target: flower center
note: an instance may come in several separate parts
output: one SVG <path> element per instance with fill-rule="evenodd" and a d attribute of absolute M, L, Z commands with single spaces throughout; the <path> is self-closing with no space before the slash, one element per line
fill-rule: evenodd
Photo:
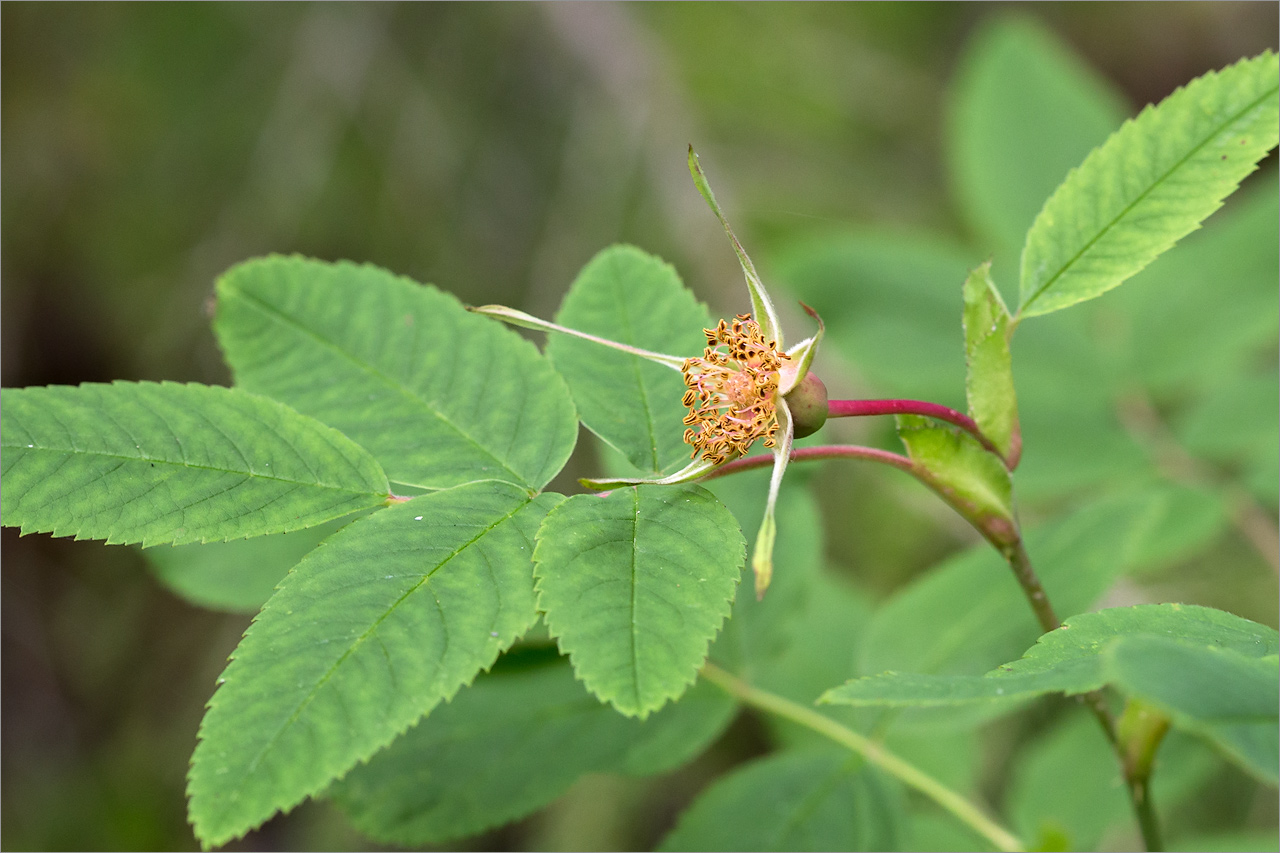
<path fill-rule="evenodd" d="M 706 460 L 717 464 L 744 454 L 757 439 L 764 437 L 766 447 L 774 446 L 777 428 L 776 402 L 781 364 L 790 357 L 777 350 L 777 343 L 765 338 L 756 322 L 748 315 L 739 315 L 730 325 L 721 319 L 716 329 L 705 329 L 708 344 L 702 357 L 687 359 L 681 368 L 687 388 L 682 402 L 690 409 L 683 422 L 690 428 L 685 431 L 684 440 L 694 448 L 691 458 L 701 455 Z"/>

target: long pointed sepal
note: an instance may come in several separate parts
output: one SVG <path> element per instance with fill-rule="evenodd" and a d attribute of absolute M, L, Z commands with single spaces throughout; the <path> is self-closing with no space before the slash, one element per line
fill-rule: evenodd
<path fill-rule="evenodd" d="M 773 552 L 776 535 L 775 509 L 781 483 L 792 452 L 793 440 L 793 423 L 786 401 L 779 398 L 777 413 L 782 438 L 773 449 L 775 457 L 770 483 L 768 496 L 761 525 L 757 535 L 752 557 L 752 564 L 757 600 L 762 599 L 771 581 L 773 569 Z"/>
<path fill-rule="evenodd" d="M 540 331 L 562 333 L 583 339 L 646 359 L 680 371 L 686 359 L 655 352 L 613 341 L 553 323 L 514 309 L 498 305 L 487 305 L 475 307 L 469 306 L 469 311 L 498 319 L 509 324 Z"/>
<path fill-rule="evenodd" d="M 630 485 L 673 485 L 692 481 L 705 475 L 715 468 L 717 464 L 704 460 L 696 460 L 681 470 L 665 477 L 654 479 L 632 478 L 594 479 L 585 478 L 578 481 L 585 487 L 595 489 L 607 489 Z"/>
<path fill-rule="evenodd" d="M 773 305 L 757 273 L 753 263 L 737 238 L 717 202 L 699 162 L 698 156 L 690 144 L 688 151 L 688 165 L 696 187 L 722 225 L 734 248 L 745 275 L 751 299 L 754 317 L 759 324 L 766 337 L 777 342 L 780 349 L 783 344 L 781 328 Z"/>

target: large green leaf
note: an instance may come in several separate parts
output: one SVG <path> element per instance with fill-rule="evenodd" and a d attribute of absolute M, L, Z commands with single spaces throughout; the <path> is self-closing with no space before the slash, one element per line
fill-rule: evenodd
<path fill-rule="evenodd" d="M 1071 168 L 1075 166 L 1121 122 L 1128 111 L 1118 93 L 1066 47 L 1051 31 L 1025 17 L 1004 17 L 984 29 L 967 48 L 954 89 L 949 126 L 950 167 L 962 213 L 979 238 L 981 254 L 1017 251 L 1041 206 Z M 1006 272 L 1001 264 L 996 273 Z"/>
<path fill-rule="evenodd" d="M 729 612 L 745 554 L 745 544 L 733 515 L 709 493 L 700 487 L 641 486 L 616 489 L 606 496 L 575 495 L 549 514 L 539 530 L 535 557 L 539 608 L 544 612 L 546 624 L 588 689 L 623 713 L 643 717 L 686 690 L 706 656 L 709 644 Z"/>
<path fill-rule="evenodd" d="M 31 532 L 140 544 L 205 542 L 297 530 L 385 502 L 388 492 L 387 478 L 371 456 L 341 433 L 274 401 L 238 390 L 193 384 L 119 383 L 3 389 L 1 406 L 3 454 L 3 524 Z"/>
<path fill-rule="evenodd" d="M 392 481 L 430 488 L 443 488 L 483 479 L 496 479 L 538 489 L 559 471 L 573 448 L 577 433 L 574 407 L 563 382 L 533 345 L 495 321 L 468 313 L 454 297 L 375 267 L 273 256 L 235 266 L 219 280 L 215 330 L 238 385 L 276 398 L 341 430 L 370 451 L 381 462 Z"/>
<path fill-rule="evenodd" d="M 686 389 L 680 374 L 663 365 L 575 337 L 551 333 L 546 352 L 568 384 L 583 423 L 598 436 L 625 455 L 636 468 L 648 472 L 661 472 L 689 458 L 690 448 L 683 440 L 685 408 L 681 402 Z M 554 320 L 560 325 L 651 351 L 683 357 L 700 355 L 707 342 L 702 330 L 712 324 L 707 310 L 681 282 L 673 267 L 635 247 L 619 245 L 602 250 L 583 269 L 568 292 Z"/>
<path fill-rule="evenodd" d="M 440 491 L 378 512 L 341 530 L 303 560 L 281 583 L 237 648 L 202 723 L 189 777 L 190 816 L 198 837 L 211 846 L 227 842 L 318 791 L 387 744 L 440 701 L 453 695 L 537 620 L 530 559 L 536 525 L 560 496 L 546 495 L 531 500 L 526 490 L 489 481 Z"/>
<path fill-rule="evenodd" d="M 1280 131 L 1277 55 L 1270 52 L 1196 79 L 1127 123 L 1072 172 L 1043 207 L 1027 235 L 1021 266 L 1021 316 L 1044 314 L 1096 296 L 1125 281 L 1201 223 L 1276 144 Z"/>
<path fill-rule="evenodd" d="M 1141 653 L 1126 651 L 1139 638 L 1167 638 L 1188 648 L 1182 660 L 1188 666 L 1209 647 L 1213 654 L 1254 662 L 1276 654 L 1276 631 L 1222 611 L 1203 607 L 1169 604 L 1116 608 L 1074 616 L 1058 629 L 1043 635 L 1020 659 L 1004 665 L 986 675 L 938 675 L 890 672 L 854 680 L 823 695 L 822 701 L 858 705 L 890 705 L 916 707 L 1027 698 L 1054 691 L 1072 695 L 1099 689 L 1114 677 L 1105 655 L 1113 641 L 1123 640 L 1116 653 L 1123 652 L 1122 659 L 1143 662 Z M 1159 670 L 1172 681 L 1181 681 L 1172 665 Z M 1214 699 L 1236 708 L 1241 703 L 1217 694 Z M 1150 661 L 1160 661 L 1162 650 L 1149 650 Z M 1275 696 L 1270 699 L 1274 717 Z M 1257 699 L 1250 693 L 1248 703 Z"/>
<path fill-rule="evenodd" d="M 785 752 L 751 762 L 722 777 L 699 796 L 660 845 L 659 850 L 766 850 L 771 851 L 896 850 L 902 842 L 904 802 L 899 788 L 862 763 L 861 758 L 832 750 L 817 752 Z"/>
<path fill-rule="evenodd" d="M 730 721 L 735 705 L 722 691 L 709 685 L 696 686 L 680 700 L 643 721 L 625 717 L 585 692 L 574 678 L 567 661 L 557 659 L 518 668 L 499 664 L 504 669 L 482 677 L 369 761 L 348 774 L 331 792 L 359 830 L 378 841 L 414 847 L 469 835 L 529 814 L 560 796 L 583 773 L 630 771 L 638 756 L 645 772 L 660 772 L 678 766 L 705 747 Z"/>

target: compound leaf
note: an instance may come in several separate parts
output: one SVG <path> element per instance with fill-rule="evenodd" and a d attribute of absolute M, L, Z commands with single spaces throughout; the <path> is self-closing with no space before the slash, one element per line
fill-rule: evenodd
<path fill-rule="evenodd" d="M 1280 133 L 1280 108 L 1276 97 L 1280 83 L 1276 54 L 1269 52 L 1202 76 L 1126 123 L 1072 172 L 1048 200 L 1028 232 L 1022 259 L 1019 316 L 1033 316 L 1048 313 L 1097 296 L 1121 283 L 1202 223 L 1275 144 Z"/>
<path fill-rule="evenodd" d="M 707 491 L 695 485 L 683 488 L 640 486 L 616 489 L 604 497 L 578 494 L 549 514 L 539 531 L 535 560 L 539 607 L 551 632 L 589 690 L 625 714 L 643 717 L 682 693 L 694 679 L 711 641 L 729 612 L 745 554 L 745 543 L 733 515 Z"/>
<path fill-rule="evenodd" d="M 532 500 L 524 489 L 489 481 L 441 491 L 388 508 L 350 525 L 321 544 L 283 580 L 237 648 L 205 715 L 189 776 L 190 816 L 198 837 L 207 845 L 221 845 L 318 791 L 387 744 L 428 711 L 472 679 L 537 620 L 530 561 L 536 524 L 560 496 L 544 495 Z"/>
<path fill-rule="evenodd" d="M 236 265 L 219 280 L 215 330 L 238 386 L 277 398 L 347 434 L 378 458 L 392 481 L 428 488 L 445 488 L 482 479 L 497 479 L 539 490 L 559 471 L 573 449 L 577 433 L 573 403 L 563 382 L 532 344 L 499 323 L 467 312 L 453 296 L 372 266 L 273 256 Z"/>
<path fill-rule="evenodd" d="M 346 436 L 277 402 L 241 390 L 195 384 L 118 382 L 114 383 L 6 389 L 2 391 L 3 479 L 1 484 L 4 525 L 80 539 L 103 539 L 112 545 L 204 542 L 298 530 L 386 502 L 389 483 L 375 460 Z"/>

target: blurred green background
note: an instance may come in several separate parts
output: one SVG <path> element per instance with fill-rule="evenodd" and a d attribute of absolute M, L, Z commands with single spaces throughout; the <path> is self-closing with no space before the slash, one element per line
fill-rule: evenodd
<path fill-rule="evenodd" d="M 764 269 L 807 234 L 857 228 L 927 229 L 969 244 L 946 169 L 947 99 L 964 46 L 994 18 L 1017 11 L 1052 31 L 1122 92 L 1131 113 L 1205 71 L 1277 45 L 1275 3 L 527 4 L 4 4 L 0 9 L 0 369 L 4 386 L 138 379 L 229 382 L 208 326 L 207 304 L 215 276 L 239 260 L 274 251 L 367 261 L 452 291 L 470 303 L 506 303 L 549 317 L 578 268 L 610 242 L 632 242 L 671 261 L 716 314 L 740 311 L 742 274 L 687 175 L 684 147 L 692 141 L 740 237 Z M 206 612 L 181 602 L 153 580 L 136 551 L 4 531 L 0 846 L 6 849 L 196 849 L 185 819 L 184 774 L 206 698 L 249 617 Z M 465 844 L 476 849 L 612 848 L 652 842 L 709 776 L 763 748 L 749 719 L 734 727 L 710 755 L 655 794 L 646 781 L 590 778 L 546 812 Z M 815 483 L 849 521 L 829 534 L 842 562 L 879 566 L 865 585 L 881 595 L 971 537 L 950 516 L 903 488 L 877 489 L 881 476 L 821 473 Z M 326 805 L 307 804 L 235 846 L 244 849 L 340 849 L 368 846 Z M 1246 559 L 1239 584 L 1195 575 L 1165 581 L 1195 598 L 1275 625 L 1275 578 Z M 823 374 L 842 395 L 860 386 Z M 1007 289 L 1013 272 L 994 270 Z M 1276 183 L 1273 165 L 1257 179 Z"/>

